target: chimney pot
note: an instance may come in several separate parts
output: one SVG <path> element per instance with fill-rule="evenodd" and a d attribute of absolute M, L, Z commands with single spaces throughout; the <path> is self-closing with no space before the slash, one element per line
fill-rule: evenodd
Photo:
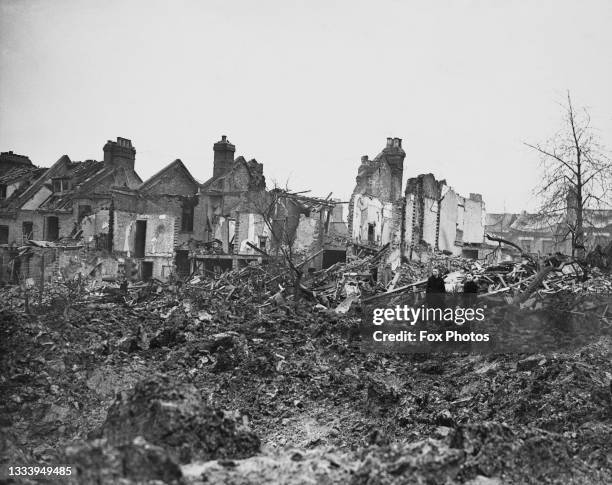
<path fill-rule="evenodd" d="M 361 158 L 361 162 L 363 163 L 368 161 L 369 159 L 368 155 L 363 155 Z"/>
<path fill-rule="evenodd" d="M 226 135 L 222 135 L 222 140 L 223 142 L 227 141 L 227 137 Z"/>
<path fill-rule="evenodd" d="M 390 137 L 387 137 L 387 146 L 388 148 L 392 147 L 393 141 L 394 140 Z"/>

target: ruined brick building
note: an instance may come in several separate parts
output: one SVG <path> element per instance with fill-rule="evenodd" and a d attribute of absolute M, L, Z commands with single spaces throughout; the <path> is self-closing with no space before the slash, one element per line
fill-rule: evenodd
<path fill-rule="evenodd" d="M 266 182 L 263 173 L 263 165 L 254 159 L 248 161 L 242 156 L 235 157 L 235 146 L 223 135 L 221 140 L 213 145 L 213 176 L 200 186 L 198 213 L 203 225 L 204 232 L 200 240 L 206 242 L 214 242 L 213 246 L 207 244 L 198 246 L 193 254 L 194 261 L 203 269 L 228 269 L 262 257 L 247 242 L 261 249 L 265 252 L 269 244 L 269 234 L 261 212 L 265 204 Z"/>
<path fill-rule="evenodd" d="M 405 219 L 404 244 L 405 254 L 411 258 L 427 250 L 447 251 L 453 254 L 476 259 L 484 249 L 484 238 L 485 206 L 480 194 L 470 193 L 467 198 L 460 195 L 443 180 L 437 181 L 431 173 L 408 179 L 405 194 Z"/>
<path fill-rule="evenodd" d="M 10 152 L 3 157 L 1 178 L 6 182 L 5 196 L 0 202 L 0 230 L 4 235 L 0 243 L 5 245 L 0 254 L 2 258 L 2 270 L 0 280 L 17 278 L 17 269 L 26 276 L 40 278 L 44 273 L 48 276 L 58 269 L 60 258 L 59 251 L 50 250 L 40 254 L 27 251 L 16 260 L 16 249 L 28 241 L 42 241 L 53 242 L 65 239 L 78 239 L 81 243 L 64 245 L 71 248 L 85 247 L 97 250 L 108 250 L 110 245 L 109 235 L 111 230 L 110 215 L 113 187 L 134 188 L 143 183 L 134 170 L 135 150 L 128 139 L 118 137 L 117 141 L 109 141 L 103 146 L 104 160 L 72 161 L 66 154 L 61 157 L 48 169 L 37 169 L 23 157 L 19 159 Z"/>
<path fill-rule="evenodd" d="M 178 253 L 179 247 L 193 237 L 195 228 L 200 227 L 195 220 L 195 210 L 199 185 L 182 162 L 178 158 L 136 188 L 118 187 L 113 189 L 112 221 L 111 230 L 112 251 L 114 255 L 128 260 L 131 265 L 138 265 L 141 278 L 148 279 L 152 277 L 164 279 L 175 271 L 175 265 L 179 267 L 182 273 L 188 273 L 189 269 L 183 254 Z"/>
<path fill-rule="evenodd" d="M 386 244 L 392 240 L 394 235 L 400 234 L 401 226 L 402 192 L 403 165 L 405 154 L 399 138 L 388 138 L 386 148 L 371 161 L 367 155 L 361 158 L 361 162 L 356 179 L 356 185 L 349 204 L 349 230 L 354 245 L 370 246 Z"/>
<path fill-rule="evenodd" d="M 480 194 L 472 194 L 467 198 L 460 196 L 443 180 L 437 181 L 432 174 L 420 175 L 408 179 L 405 190 L 402 194 L 403 165 L 405 157 L 401 138 L 387 138 L 386 147 L 371 161 L 367 155 L 362 157 L 356 180 L 356 185 L 349 204 L 349 231 L 351 238 L 351 253 L 356 254 L 362 251 L 375 251 L 386 244 L 390 245 L 388 260 L 394 268 L 404 259 L 423 259 L 433 251 L 447 251 L 453 254 L 476 258 L 484 249 L 484 227 L 485 207 Z"/>
<path fill-rule="evenodd" d="M 292 242 L 298 251 L 318 253 L 309 263 L 320 267 L 344 258 L 344 241 L 340 241 L 346 234 L 340 206 L 330 199 L 309 198 L 287 193 L 275 198 L 267 189 L 262 164 L 253 159 L 248 161 L 242 156 L 235 157 L 235 146 L 224 136 L 213 147 L 212 177 L 202 184 L 196 181 L 182 161 L 176 159 L 143 183 L 135 170 L 136 151 L 130 140 L 123 138 L 106 142 L 103 161 L 73 162 L 66 154 L 48 169 L 35 167 L 27 157 L 7 152 L 0 159 L 0 255 L 3 261 L 0 281 L 20 278 L 49 279 L 64 266 L 81 267 L 101 277 L 131 276 L 141 279 L 165 279 L 174 274 L 185 277 L 195 271 L 221 271 L 256 261 L 263 262 L 278 254 L 279 241 L 273 226 L 292 227 Z"/>
<path fill-rule="evenodd" d="M 109 225 L 108 216 L 111 203 L 111 188 L 119 186 L 134 188 L 143 183 L 134 170 L 135 151 L 129 139 L 118 138 L 116 142 L 108 141 L 104 147 L 104 161 L 87 160 L 82 162 L 72 160 L 65 154 L 48 169 L 38 169 L 33 166 L 14 167 L 1 175 L 8 182 L 6 196 L 0 203 L 0 225 L 7 227 L 8 235 L 5 243 L 11 245 L 20 245 L 26 239 L 53 241 L 76 234 L 81 230 L 80 226 L 84 219 L 90 217 L 86 226 L 89 230 L 87 242 L 105 247 L 109 244 L 106 239 L 94 242 L 94 235 L 108 234 Z"/>
<path fill-rule="evenodd" d="M 2 152 L 0 156 L 0 244 L 19 244 L 33 236 L 33 221 L 23 220 L 20 227 L 16 217 L 19 207 L 18 201 L 22 193 L 47 170 L 35 167 L 27 157 L 9 152 Z"/>
<path fill-rule="evenodd" d="M 491 213 L 486 215 L 486 232 L 491 235 L 505 239 L 521 247 L 524 251 L 537 257 L 544 256 L 558 252 L 570 255 L 572 251 L 572 243 L 566 222 L 567 213 L 555 218 L 535 213 L 528 213 L 524 211 L 520 213 Z M 612 210 L 606 209 L 583 209 L 584 225 L 584 240 L 587 252 L 593 250 L 596 246 L 605 247 L 609 244 L 612 236 Z M 506 259 L 516 258 L 521 254 L 510 246 L 505 246 L 501 249 Z"/>
<path fill-rule="evenodd" d="M 342 219 L 342 206 L 333 201 L 293 194 L 277 189 L 267 190 L 262 164 L 253 159 L 248 161 L 242 156 L 234 158 L 235 148 L 224 135 L 221 140 L 214 145 L 213 176 L 200 187 L 199 204 L 196 208 L 203 223 L 204 232 L 199 239 L 207 243 L 195 244 L 195 250 L 189 254 L 195 265 L 201 269 L 211 270 L 215 268 L 226 269 L 239 266 L 255 260 L 263 261 L 268 257 L 278 257 L 280 244 L 289 243 L 297 253 L 318 254 L 308 263 L 318 269 L 345 259 L 345 225 Z"/>

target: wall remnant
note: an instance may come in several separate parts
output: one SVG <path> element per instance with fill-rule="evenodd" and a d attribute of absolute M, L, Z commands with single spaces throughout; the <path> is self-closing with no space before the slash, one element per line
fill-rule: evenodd
<path fill-rule="evenodd" d="M 480 194 L 471 194 L 467 199 L 458 194 L 443 180 L 437 181 L 433 174 L 422 174 L 408 179 L 404 194 L 401 190 L 405 153 L 402 148 L 402 141 L 398 138 L 388 138 L 386 146 L 379 155 L 372 160 L 367 156 L 362 157 L 349 207 L 349 232 L 351 239 L 351 254 L 356 255 L 365 252 L 374 252 L 389 243 L 390 249 L 385 260 L 394 267 L 400 264 L 402 258 L 419 259 L 437 251 L 446 251 L 456 255 L 476 257 L 484 250 L 484 225 L 485 207 Z"/>

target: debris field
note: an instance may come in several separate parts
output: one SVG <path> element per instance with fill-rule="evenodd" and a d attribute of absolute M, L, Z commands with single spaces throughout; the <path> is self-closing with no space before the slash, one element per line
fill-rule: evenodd
<path fill-rule="evenodd" d="M 252 265 L 215 276 L 192 275 L 184 281 L 151 281 L 127 285 L 80 280 L 59 281 L 40 296 L 36 289 L 16 286 L 1 288 L 0 326 L 0 446 L 3 467 L 32 464 L 72 466 L 75 472 L 62 483 L 183 483 L 187 484 L 332 483 L 342 484 L 457 483 L 484 484 L 521 483 L 612 483 L 612 277 L 604 271 L 568 260 L 542 263 L 528 260 L 486 267 L 472 260 L 442 255 L 427 263 L 405 262 L 389 275 L 372 276 L 379 253 L 304 275 L 295 292 L 290 272 L 282 267 Z M 597 324 L 598 337 L 573 349 L 516 354 L 425 354 L 365 353 L 360 346 L 359 328 L 363 302 L 418 301 L 432 264 L 445 270 L 447 291 L 457 292 L 467 272 L 478 276 L 479 300 L 500 324 L 551 319 L 575 326 Z"/>

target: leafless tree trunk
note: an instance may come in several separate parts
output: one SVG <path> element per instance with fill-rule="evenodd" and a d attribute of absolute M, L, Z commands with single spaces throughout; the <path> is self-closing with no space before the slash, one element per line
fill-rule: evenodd
<path fill-rule="evenodd" d="M 293 249 L 295 241 L 297 224 L 290 224 L 291 221 L 288 220 L 291 216 L 289 209 L 283 205 L 283 195 L 287 192 L 275 187 L 276 188 L 266 193 L 266 199 L 264 204 L 258 204 L 257 211 L 264 221 L 275 243 L 277 248 L 281 253 L 286 264 L 290 271 L 292 283 L 294 290 L 294 301 L 299 301 L 301 297 L 301 288 L 302 270 L 293 262 Z"/>
<path fill-rule="evenodd" d="M 568 91 L 563 127 L 555 136 L 543 145 L 525 143 L 541 155 L 542 180 L 534 192 L 541 199 L 540 214 L 554 225 L 563 228 L 560 240 L 566 240 L 571 236 L 572 256 L 585 257 L 585 228 L 592 224 L 592 208 L 600 208 L 609 204 L 609 197 L 612 186 L 612 162 L 600 144 L 598 138 L 590 124 L 590 117 L 586 109 L 575 111 Z"/>

